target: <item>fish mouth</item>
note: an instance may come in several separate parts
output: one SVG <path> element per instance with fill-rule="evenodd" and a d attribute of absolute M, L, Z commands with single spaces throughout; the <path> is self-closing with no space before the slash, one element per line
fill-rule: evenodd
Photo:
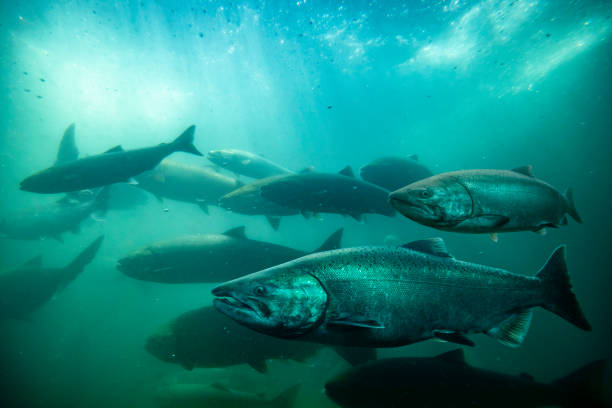
<path fill-rule="evenodd" d="M 243 322 L 264 319 L 265 313 L 261 313 L 269 308 L 261 309 L 262 303 L 251 298 L 246 299 L 242 299 L 228 290 L 219 287 L 212 290 L 212 294 L 217 297 L 212 301 L 215 308 L 222 313 L 233 319 Z"/>

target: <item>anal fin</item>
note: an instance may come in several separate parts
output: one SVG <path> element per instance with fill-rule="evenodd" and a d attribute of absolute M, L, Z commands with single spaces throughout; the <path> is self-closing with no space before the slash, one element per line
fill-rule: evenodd
<path fill-rule="evenodd" d="M 486 334 L 494 338 L 504 345 L 511 347 L 519 347 L 523 342 L 529 329 L 533 314 L 532 309 L 524 309 L 508 317 L 497 326 L 487 331 Z"/>

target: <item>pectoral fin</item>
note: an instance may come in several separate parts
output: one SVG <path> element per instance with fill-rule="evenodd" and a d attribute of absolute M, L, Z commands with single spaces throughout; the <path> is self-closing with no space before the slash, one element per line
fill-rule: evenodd
<path fill-rule="evenodd" d="M 328 326 L 332 328 L 345 328 L 349 327 L 356 328 L 379 329 L 383 329 L 385 328 L 384 324 L 374 319 L 370 319 L 364 316 L 355 315 L 347 314 L 342 314 L 342 315 L 335 317 L 330 318 L 327 323 Z"/>
<path fill-rule="evenodd" d="M 458 332 L 452 331 L 438 330 L 434 332 L 434 336 L 439 339 L 446 342 L 450 342 L 454 343 L 468 346 L 472 347 L 476 344 L 464 335 Z"/>
<path fill-rule="evenodd" d="M 509 218 L 505 216 L 501 215 L 487 214 L 489 215 L 483 215 L 475 217 L 469 219 L 470 223 L 475 226 L 490 229 L 495 229 L 499 228 L 503 226 L 509 222 Z"/>

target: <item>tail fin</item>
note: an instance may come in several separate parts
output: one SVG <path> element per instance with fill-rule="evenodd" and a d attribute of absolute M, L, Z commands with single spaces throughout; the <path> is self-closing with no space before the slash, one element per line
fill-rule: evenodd
<path fill-rule="evenodd" d="M 193 125 L 188 128 L 179 136 L 171 143 L 174 147 L 175 151 L 181 151 L 189 153 L 200 156 L 204 156 L 197 149 L 193 144 L 194 135 L 195 129 L 195 125 Z"/>
<path fill-rule="evenodd" d="M 75 125 L 73 122 L 65 131 L 59 146 L 57 155 L 55 165 L 68 162 L 78 160 L 79 152 L 75 140 Z"/>
<path fill-rule="evenodd" d="M 58 288 L 59 291 L 64 288 L 82 272 L 85 266 L 91 262 L 95 256 L 103 240 L 103 236 L 100 236 L 84 250 L 69 264 L 64 268 L 64 277 L 61 283 Z"/>
<path fill-rule="evenodd" d="M 300 388 L 300 384 L 297 384 L 284 391 L 272 400 L 274 402 L 273 406 L 278 407 L 286 408 L 293 407 L 298 393 Z"/>
<path fill-rule="evenodd" d="M 603 396 L 603 381 L 606 365 L 606 360 L 599 360 L 590 363 L 573 372 L 568 375 L 553 382 L 567 397 L 569 407 L 604 407 Z"/>
<path fill-rule="evenodd" d="M 541 281 L 543 288 L 544 303 L 542 307 L 556 314 L 576 326 L 587 331 L 591 331 L 591 326 L 584 315 L 577 300 L 575 295 L 571 290 L 572 286 L 570 282 L 566 261 L 566 248 L 563 244 L 555 250 L 544 265 L 536 275 Z"/>
<path fill-rule="evenodd" d="M 356 347 L 349 347 L 335 346 L 334 349 L 338 355 L 344 359 L 347 362 L 353 366 L 363 364 L 377 359 L 377 352 L 376 348 Z"/>
<path fill-rule="evenodd" d="M 567 204 L 567 211 L 570 216 L 575 219 L 578 223 L 582 223 L 582 220 L 577 211 L 575 205 L 573 196 L 573 192 L 572 188 L 568 188 L 565 193 L 565 197 Z"/>
<path fill-rule="evenodd" d="M 341 241 L 343 234 L 344 229 L 342 228 L 337 230 L 324 241 L 322 245 L 313 252 L 320 252 L 338 249 L 341 247 Z"/>

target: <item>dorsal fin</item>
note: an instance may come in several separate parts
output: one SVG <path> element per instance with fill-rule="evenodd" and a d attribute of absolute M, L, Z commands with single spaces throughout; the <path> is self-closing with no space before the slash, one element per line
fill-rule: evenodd
<path fill-rule="evenodd" d="M 418 161 L 419 159 L 419 158 L 418 154 L 412 154 L 414 155 L 410 155 L 409 158 L 415 161 Z"/>
<path fill-rule="evenodd" d="M 231 236 L 232 237 L 242 239 L 246 239 L 245 230 L 245 226 L 240 226 L 228 230 L 223 233 L 223 235 Z"/>
<path fill-rule="evenodd" d="M 535 382 L 535 378 L 531 375 L 527 373 L 524 372 L 519 374 L 519 377 L 523 379 L 531 382 Z"/>
<path fill-rule="evenodd" d="M 309 166 L 299 171 L 298 174 L 302 174 L 314 172 L 314 168 L 313 166 Z"/>
<path fill-rule="evenodd" d="M 59 146 L 56 160 L 55 165 L 59 164 L 77 160 L 79 155 L 79 152 L 75 140 L 75 125 L 73 122 L 65 131 Z"/>
<path fill-rule="evenodd" d="M 29 260 L 23 264 L 23 267 L 38 268 L 40 268 L 42 265 L 42 255 L 37 255 L 37 256 Z"/>
<path fill-rule="evenodd" d="M 341 170 L 338 174 L 340 174 L 348 177 L 355 178 L 354 173 L 351 167 L 349 166 L 347 166 Z"/>
<path fill-rule="evenodd" d="M 408 249 L 440 257 L 453 258 L 449 253 L 444 242 L 441 238 L 431 238 L 429 239 L 419 240 L 415 241 L 402 245 L 402 247 Z"/>
<path fill-rule="evenodd" d="M 530 177 L 535 177 L 533 173 L 533 170 L 531 165 L 524 165 L 526 166 L 522 166 L 515 168 L 511 169 L 511 171 Z"/>
<path fill-rule="evenodd" d="M 440 354 L 434 358 L 443 360 L 449 362 L 463 363 L 465 364 L 466 363 L 465 356 L 463 349 L 459 348 L 454 350 Z"/>
<path fill-rule="evenodd" d="M 105 153 L 110 153 L 123 152 L 124 150 L 121 145 L 118 145 L 104 152 Z"/>

